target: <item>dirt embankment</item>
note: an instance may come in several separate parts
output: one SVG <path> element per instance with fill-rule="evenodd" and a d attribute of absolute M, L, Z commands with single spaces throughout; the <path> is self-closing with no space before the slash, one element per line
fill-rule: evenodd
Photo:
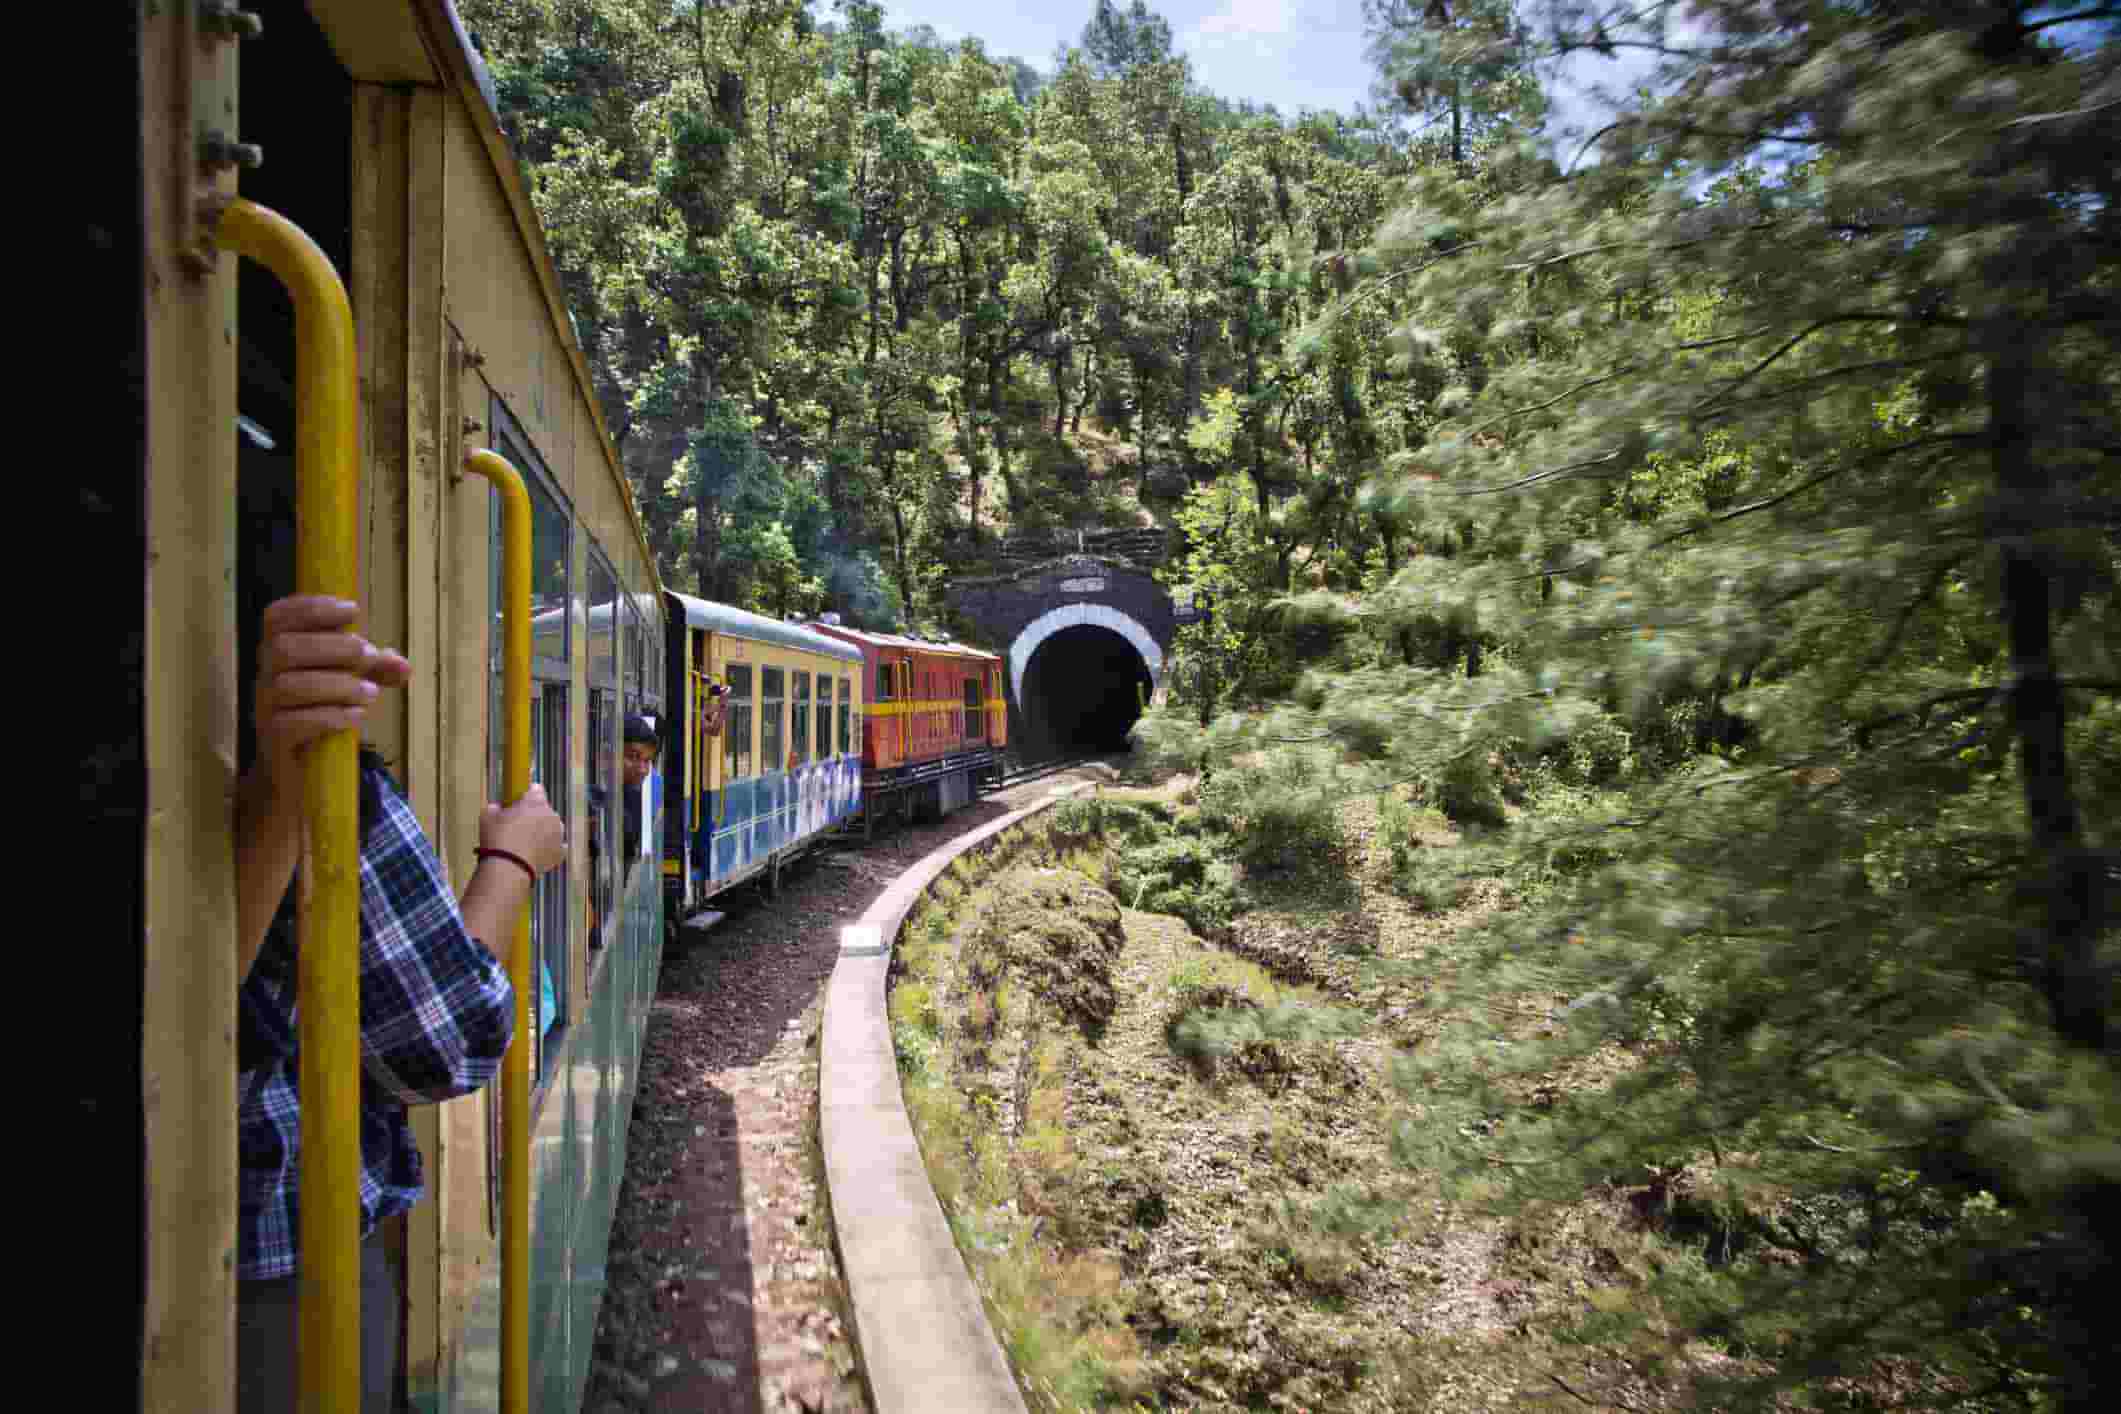
<path fill-rule="evenodd" d="M 1447 1203 L 1421 1169 L 1394 1156 L 1394 1132 L 1422 1113 L 1391 1081 L 1394 1057 L 1424 1042 L 1429 982 L 1448 971 L 1470 924 L 1507 902 L 1496 887 L 1475 887 L 1448 908 L 1429 912 L 1396 895 L 1364 805 L 1345 813 L 1355 888 L 1253 899 L 1212 947 L 1175 917 L 1125 909 L 1098 881 L 1111 876 L 1099 841 L 1053 834 L 987 875 L 949 880 L 905 947 L 891 1007 L 910 1107 L 937 1187 L 1034 1407 L 1345 1411 L 1484 1409 L 1568 1399 L 1542 1372 L 1582 1369 L 1543 1335 L 1543 1315 L 1581 1315 L 1591 1290 L 1635 1258 L 1622 1203 L 1588 1203 L 1531 1229 Z M 1438 820 L 1426 845 L 1451 843 Z"/>

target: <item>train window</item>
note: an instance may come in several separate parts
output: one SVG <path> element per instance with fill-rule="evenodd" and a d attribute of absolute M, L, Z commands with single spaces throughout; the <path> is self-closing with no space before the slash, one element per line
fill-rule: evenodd
<path fill-rule="evenodd" d="M 792 725 L 790 747 L 791 763 L 797 765 L 806 764 L 810 758 L 811 673 L 797 669 L 793 674 Z"/>
<path fill-rule="evenodd" d="M 840 754 L 844 756 L 853 754 L 851 730 L 852 717 L 851 678 L 843 676 L 839 679 L 838 740 Z"/>
<path fill-rule="evenodd" d="M 567 1019 L 570 975 L 568 945 L 568 869 L 564 863 L 540 876 L 533 886 L 531 904 L 531 943 L 538 981 L 533 1001 L 537 1038 L 533 1073 L 542 1086 L 557 1055 L 557 1034 Z M 531 695 L 532 781 L 544 785 L 555 811 L 566 817 L 567 739 L 569 732 L 568 688 L 565 683 L 536 682 Z"/>
<path fill-rule="evenodd" d="M 894 700 L 892 682 L 893 666 L 880 660 L 877 665 L 875 676 L 875 700 L 880 703 L 888 703 Z"/>
<path fill-rule="evenodd" d="M 591 871 L 589 947 L 602 947 L 615 917 L 616 882 L 618 875 L 622 735 L 618 687 L 618 580 L 601 551 L 593 547 L 587 558 L 590 599 L 586 637 L 588 698 L 589 846 Z"/>
<path fill-rule="evenodd" d="M 828 760 L 835 754 L 833 750 L 833 681 L 830 676 L 822 673 L 817 676 L 816 755 L 818 759 Z"/>
<path fill-rule="evenodd" d="M 532 744 L 531 778 L 545 785 L 555 811 L 571 825 L 569 781 L 571 614 L 571 510 L 551 481 L 544 462 L 501 398 L 489 398 L 489 421 L 499 450 L 524 476 L 531 510 Z M 571 893 L 568 868 L 564 864 L 537 879 L 531 899 L 531 946 L 538 983 L 532 999 L 536 1033 L 535 1072 L 542 1083 L 559 1051 L 558 1041 L 569 1017 Z M 489 497 L 490 679 L 488 734 L 493 799 L 502 794 L 503 744 L 500 497 Z"/>
<path fill-rule="evenodd" d="M 648 637 L 636 597 L 629 595 L 627 599 L 626 628 L 627 632 L 626 653 L 630 710 L 636 712 L 648 711 L 647 700 L 650 695 L 650 660 L 652 656 L 648 650 Z"/>
<path fill-rule="evenodd" d="M 963 681 L 963 718 L 960 734 L 967 738 L 976 738 L 984 734 L 980 730 L 980 688 L 976 678 L 969 677 Z"/>
<path fill-rule="evenodd" d="M 533 672 L 539 676 L 566 676 L 565 665 L 570 655 L 570 617 L 565 611 L 570 591 L 571 515 L 568 506 L 552 487 L 543 462 L 499 396 L 491 398 L 490 414 L 499 449 L 522 474 L 528 488 L 532 525 L 532 558 Z M 491 580 L 497 609 L 501 563 L 500 498 L 490 497 Z"/>
<path fill-rule="evenodd" d="M 629 715 L 640 715 L 646 712 L 644 688 L 643 643 L 638 606 L 633 595 L 621 595 L 621 640 L 625 660 L 622 666 L 622 686 L 624 694 L 624 710 Z"/>
<path fill-rule="evenodd" d="M 763 773 L 782 769 L 784 681 L 784 669 L 777 667 L 763 667 L 761 671 L 760 740 L 760 765 Z"/>
<path fill-rule="evenodd" d="M 661 672 L 663 654 L 657 650 L 663 641 L 655 602 L 649 595 L 637 596 L 641 606 L 639 621 L 639 646 L 643 681 L 642 694 L 651 711 L 657 711 L 663 700 Z"/>
<path fill-rule="evenodd" d="M 725 745 L 726 776 L 731 779 L 747 777 L 753 773 L 753 732 L 756 710 L 753 693 L 752 667 L 745 665 L 728 665 L 726 670 L 728 694 L 723 733 Z"/>

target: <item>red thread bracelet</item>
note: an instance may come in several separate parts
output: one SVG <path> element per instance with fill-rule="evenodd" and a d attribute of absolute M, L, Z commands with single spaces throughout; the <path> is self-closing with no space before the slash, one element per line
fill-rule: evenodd
<path fill-rule="evenodd" d="M 503 859 L 516 865 L 535 883 L 538 874 L 524 857 L 504 849 L 485 847 L 479 847 L 474 850 L 475 857 L 482 860 L 495 857 Z"/>

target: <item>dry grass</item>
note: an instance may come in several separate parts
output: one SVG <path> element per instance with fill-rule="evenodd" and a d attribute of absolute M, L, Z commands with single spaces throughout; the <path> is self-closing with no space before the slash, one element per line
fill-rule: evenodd
<path fill-rule="evenodd" d="M 957 1025 L 932 1019 L 933 997 L 956 996 L 952 929 L 985 898 L 985 884 L 968 881 L 954 920 L 935 907 L 891 1001 L 895 1026 L 931 1026 L 940 1038 L 907 1089 L 930 1170 L 1035 1408 L 1361 1411 L 1682 1406 L 1672 1372 L 1708 1353 L 1664 1350 L 1659 1376 L 1561 1343 L 1549 1332 L 1601 1306 L 1637 1302 L 1662 1253 L 1617 1191 L 1503 1222 L 1447 1201 L 1428 1177 L 1393 1161 L 1392 1128 L 1424 1118 L 1390 1083 L 1392 1061 L 1455 1019 L 1423 1005 L 1457 966 L 1470 928 L 1512 902 L 1498 883 L 1477 883 L 1446 908 L 1424 909 L 1396 894 L 1374 800 L 1344 810 L 1354 887 L 1270 896 L 1238 920 L 1227 948 L 1209 947 L 1173 917 L 1124 911 L 1125 946 L 1113 970 L 1119 1008 L 1095 1040 L 1039 1015 L 1027 993 L 973 999 Z M 1296 1002 L 1358 1010 L 1365 1022 L 1354 1034 L 1270 1037 L 1261 1051 L 1205 1066 L 1174 1043 L 1174 1022 L 1194 1010 L 1267 1011 Z M 1036 857 L 1103 875 L 1092 845 L 1049 836 L 996 851 L 995 869 Z M 1509 1035 L 1538 1029 L 1552 999 L 1529 997 L 1488 1022 Z M 1412 821 L 1419 849 L 1449 850 L 1457 836 L 1439 816 Z M 1180 798 L 1177 783 L 1149 792 L 1109 792 L 1107 799 Z M 1558 1082 L 1597 1084 L 1593 1073 Z"/>

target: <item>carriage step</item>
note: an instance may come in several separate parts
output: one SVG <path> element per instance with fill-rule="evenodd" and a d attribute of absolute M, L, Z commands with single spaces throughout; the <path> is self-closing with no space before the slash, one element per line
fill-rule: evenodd
<path fill-rule="evenodd" d="M 683 919 L 679 928 L 689 931 L 706 931 L 721 922 L 727 916 L 724 912 L 712 910 L 703 910 Z"/>

